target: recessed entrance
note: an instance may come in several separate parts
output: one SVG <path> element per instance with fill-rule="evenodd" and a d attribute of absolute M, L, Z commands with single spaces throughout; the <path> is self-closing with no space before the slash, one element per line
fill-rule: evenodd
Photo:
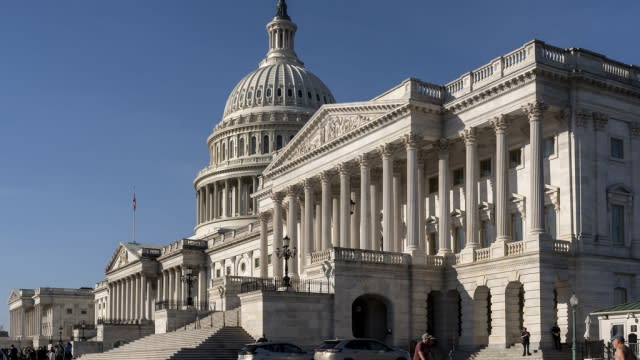
<path fill-rule="evenodd" d="M 357 298 L 352 305 L 352 331 L 354 337 L 363 338 L 372 338 L 384 341 L 387 334 L 387 306 L 381 297 L 373 295 L 364 295 Z"/>

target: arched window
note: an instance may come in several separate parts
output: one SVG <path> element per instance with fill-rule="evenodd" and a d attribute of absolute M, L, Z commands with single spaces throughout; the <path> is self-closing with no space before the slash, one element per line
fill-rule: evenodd
<path fill-rule="evenodd" d="M 262 153 L 265 154 L 269 153 L 269 137 L 268 135 L 264 135 L 263 138 L 262 149 Z"/>
<path fill-rule="evenodd" d="M 251 138 L 250 149 L 249 155 L 255 155 L 257 150 L 257 141 L 256 136 L 252 136 Z"/>
<path fill-rule="evenodd" d="M 244 156 L 244 149 L 245 143 L 244 138 L 240 138 L 238 144 L 238 157 L 240 157 Z"/>
<path fill-rule="evenodd" d="M 276 138 L 276 150 L 280 150 L 283 146 L 283 140 L 282 135 L 277 135 Z"/>
<path fill-rule="evenodd" d="M 234 145 L 233 147 L 234 143 L 232 139 L 229 144 L 229 157 L 230 159 L 234 157 Z"/>

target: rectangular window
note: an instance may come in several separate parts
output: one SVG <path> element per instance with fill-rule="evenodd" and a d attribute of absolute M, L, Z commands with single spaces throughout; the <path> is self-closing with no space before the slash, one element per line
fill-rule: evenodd
<path fill-rule="evenodd" d="M 221 269 L 216 269 L 216 278 L 220 278 L 221 276 Z"/>
<path fill-rule="evenodd" d="M 613 244 L 618 245 L 624 245 L 624 207 L 619 205 L 611 205 L 611 237 Z"/>
<path fill-rule="evenodd" d="M 611 138 L 610 140 L 611 152 L 611 157 L 615 159 L 624 159 L 624 151 L 623 140 L 618 138 Z"/>
<path fill-rule="evenodd" d="M 260 258 L 255 258 L 254 261 L 254 267 L 256 268 L 260 267 Z"/>
<path fill-rule="evenodd" d="M 271 265 L 272 261 L 272 254 L 268 254 L 267 258 L 268 262 L 268 265 Z"/>
<path fill-rule="evenodd" d="M 66 311 L 67 314 L 72 314 L 73 312 L 74 311 L 70 308 L 67 308 Z"/>
<path fill-rule="evenodd" d="M 519 241 L 523 240 L 523 233 L 522 218 L 520 214 L 516 212 L 511 215 L 511 233 L 513 241 Z"/>
<path fill-rule="evenodd" d="M 231 275 L 231 267 L 226 267 L 226 275 Z"/>
<path fill-rule="evenodd" d="M 482 248 L 488 247 L 492 243 L 492 239 L 491 228 L 490 220 L 483 220 L 481 223 L 481 233 L 480 231 L 481 240 L 480 238 Z"/>
<path fill-rule="evenodd" d="M 548 137 L 550 138 L 545 138 L 543 141 L 543 153 L 545 157 L 549 157 L 555 154 L 555 137 Z"/>
<path fill-rule="evenodd" d="M 492 173 L 492 168 L 491 159 L 480 160 L 480 177 L 483 178 L 487 177 L 491 177 Z"/>
<path fill-rule="evenodd" d="M 438 191 L 438 177 L 436 176 L 432 176 L 434 177 L 430 177 L 428 181 L 429 190 L 429 194 L 437 193 Z"/>
<path fill-rule="evenodd" d="M 520 148 L 516 149 L 509 152 L 509 168 L 514 169 L 522 165 L 522 152 Z"/>
<path fill-rule="evenodd" d="M 464 230 L 462 226 L 459 226 L 455 228 L 456 246 L 456 252 L 459 252 L 464 248 L 465 244 L 465 234 Z"/>
<path fill-rule="evenodd" d="M 88 314 L 87 313 L 87 310 L 83 309 L 82 311 L 81 309 L 81 314 L 84 315 Z"/>
<path fill-rule="evenodd" d="M 464 184 L 464 169 L 462 168 L 457 169 L 453 170 L 453 186 L 460 186 Z"/>
<path fill-rule="evenodd" d="M 556 233 L 556 211 L 554 205 L 548 205 L 544 207 L 545 225 L 545 232 L 550 235 L 552 239 L 556 239 L 557 234 Z"/>

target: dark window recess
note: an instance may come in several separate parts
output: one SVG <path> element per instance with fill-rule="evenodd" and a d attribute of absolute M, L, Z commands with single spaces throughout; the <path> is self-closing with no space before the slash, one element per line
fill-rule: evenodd
<path fill-rule="evenodd" d="M 282 96 L 282 91 L 279 87 L 277 90 L 277 96 L 280 97 Z"/>
<path fill-rule="evenodd" d="M 480 161 L 480 177 L 490 177 L 492 174 L 491 159 L 487 159 Z"/>
<path fill-rule="evenodd" d="M 437 193 L 438 191 L 438 177 L 436 176 L 432 176 L 434 177 L 430 177 L 428 181 L 429 190 L 429 194 Z"/>
<path fill-rule="evenodd" d="M 509 166 L 511 169 L 519 167 L 522 163 L 522 154 L 521 149 L 514 149 L 516 150 L 511 150 L 509 153 Z"/>
<path fill-rule="evenodd" d="M 453 170 L 453 185 L 456 186 L 463 185 L 464 181 L 464 169 L 462 168 L 457 169 Z"/>
<path fill-rule="evenodd" d="M 615 138 L 611 138 L 611 157 L 617 159 L 624 159 L 624 149 L 623 140 L 621 139 Z"/>

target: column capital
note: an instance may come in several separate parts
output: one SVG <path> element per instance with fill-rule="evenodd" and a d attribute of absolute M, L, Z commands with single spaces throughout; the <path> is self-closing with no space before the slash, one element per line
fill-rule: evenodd
<path fill-rule="evenodd" d="M 363 167 L 368 167 L 370 166 L 373 159 L 371 155 L 367 153 L 366 153 L 357 157 L 357 160 L 360 166 Z"/>
<path fill-rule="evenodd" d="M 534 101 L 536 102 L 529 103 L 522 106 L 523 111 L 528 117 L 530 121 L 541 121 L 544 111 L 548 110 L 548 105 L 541 101 Z"/>
<path fill-rule="evenodd" d="M 286 195 L 282 192 L 276 192 L 272 194 L 271 197 L 274 202 L 281 204 L 285 196 Z"/>
<path fill-rule="evenodd" d="M 271 213 L 269 212 L 260 212 L 259 214 L 259 218 L 260 222 L 264 223 L 268 223 L 268 222 L 271 217 Z"/>
<path fill-rule="evenodd" d="M 330 183 L 331 183 L 331 172 L 327 170 L 320 172 L 319 176 L 321 184 Z"/>
<path fill-rule="evenodd" d="M 315 179 L 311 178 L 308 178 L 303 180 L 303 185 L 302 185 L 304 190 L 314 190 L 316 186 L 317 181 Z"/>
<path fill-rule="evenodd" d="M 495 133 L 506 133 L 510 124 L 510 120 L 505 114 L 494 117 L 491 121 L 491 124 L 494 129 Z"/>
<path fill-rule="evenodd" d="M 608 123 L 609 117 L 608 115 L 598 112 L 593 112 L 592 115 L 593 120 L 594 128 L 597 131 L 604 131 L 606 128 Z"/>
<path fill-rule="evenodd" d="M 579 127 L 586 128 L 588 125 L 589 120 L 592 116 L 592 113 L 589 112 L 584 110 L 585 109 L 581 109 L 576 112 L 576 126 Z"/>
<path fill-rule="evenodd" d="M 414 132 L 408 132 L 410 133 L 404 135 L 402 140 L 403 144 L 407 150 L 410 149 L 415 149 L 421 146 L 422 140 L 423 140 L 421 136 Z"/>
<path fill-rule="evenodd" d="M 300 194 L 300 189 L 299 185 L 291 185 L 286 188 L 286 193 L 288 197 L 292 197 L 297 198 Z"/>
<path fill-rule="evenodd" d="M 390 143 L 385 143 L 385 144 L 378 146 L 377 150 L 381 157 L 384 158 L 389 158 L 393 156 L 396 150 L 396 146 Z"/>
<path fill-rule="evenodd" d="M 469 145 L 476 144 L 477 142 L 477 128 L 475 127 L 468 127 L 463 130 L 459 132 L 460 137 L 462 138 L 465 143 L 465 145 Z"/>
<path fill-rule="evenodd" d="M 346 162 L 344 163 L 342 163 L 337 166 L 337 169 L 340 175 L 351 175 L 353 171 L 353 167 L 350 163 Z"/>
<path fill-rule="evenodd" d="M 447 138 L 443 138 L 438 140 L 438 141 L 434 143 L 434 148 L 442 155 L 446 154 L 447 156 L 449 150 L 450 142 Z"/>

